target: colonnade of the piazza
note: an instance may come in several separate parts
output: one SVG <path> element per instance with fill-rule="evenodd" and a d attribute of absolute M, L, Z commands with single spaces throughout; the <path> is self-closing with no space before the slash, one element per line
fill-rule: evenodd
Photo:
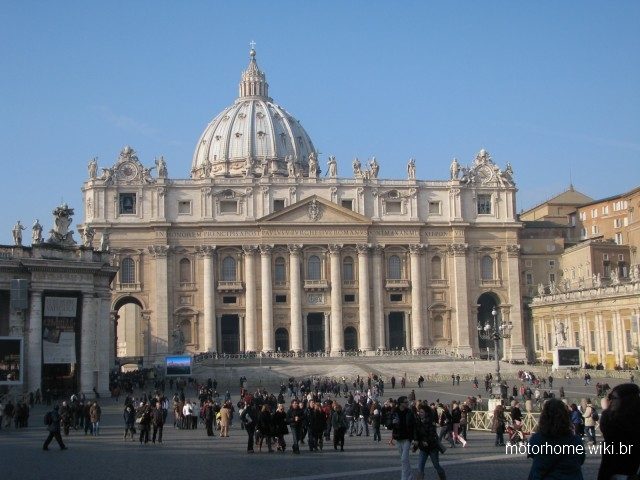
<path fill-rule="evenodd" d="M 266 244 L 235 247 L 237 252 L 241 247 L 244 285 L 237 290 L 244 292 L 244 306 L 234 312 L 239 314 L 240 334 L 240 351 L 276 352 L 275 327 L 286 327 L 289 335 L 289 351 L 306 351 L 306 315 L 312 307 L 325 315 L 325 350 L 335 353 L 345 350 L 344 342 L 342 260 L 346 249 L 357 253 L 357 277 L 356 328 L 358 350 L 368 351 L 389 348 L 389 327 L 385 315 L 394 310 L 404 315 L 406 349 L 418 349 L 432 346 L 428 319 L 427 290 L 433 287 L 429 282 L 424 260 L 427 244 L 384 245 L 368 244 L 344 245 L 319 243 L 278 245 Z M 469 289 L 475 290 L 469 269 L 470 246 L 464 242 L 435 247 L 443 261 L 441 289 L 449 292 L 439 302 L 449 324 L 447 345 L 463 355 L 471 355 L 478 350 L 476 306 Z M 202 245 L 194 248 L 203 261 L 202 302 L 198 322 L 202 324 L 198 340 L 198 351 L 221 352 L 220 313 L 230 313 L 228 306 L 217 306 L 219 262 L 231 246 Z M 526 355 L 522 334 L 518 265 L 518 245 L 507 247 L 507 255 L 500 268 L 501 278 L 490 282 L 503 291 L 501 303 L 508 305 L 513 328 L 509 349 L 509 358 L 524 359 Z M 151 246 L 149 251 L 155 259 L 155 289 L 151 296 L 151 307 L 154 319 L 153 334 L 159 345 L 170 345 L 170 328 L 169 297 L 171 293 L 167 255 L 172 248 L 167 246 Z M 288 319 L 283 326 L 282 318 L 274 322 L 274 283 L 272 273 L 273 255 L 288 254 Z M 309 279 L 302 278 L 305 252 L 328 253 L 329 268 L 322 267 L 322 285 L 314 287 Z M 385 254 L 396 254 L 405 259 L 408 250 L 409 265 L 402 264 L 402 279 L 391 279 L 385 273 Z M 410 305 L 404 302 L 392 306 L 385 301 L 387 294 L 396 290 L 411 297 Z M 322 305 L 310 305 L 305 301 L 305 293 L 322 292 L 326 298 Z M 281 306 L 275 309 L 281 314 Z"/>
<path fill-rule="evenodd" d="M 549 356 L 556 346 L 557 337 L 557 325 L 561 324 L 567 327 L 566 346 L 571 347 L 581 348 L 585 354 L 584 361 L 588 363 L 600 363 L 608 368 L 612 368 L 616 365 L 624 368 L 627 359 L 636 355 L 635 350 L 640 343 L 640 334 L 637 324 L 640 314 L 640 307 L 615 307 L 611 306 L 578 312 L 544 314 L 535 319 L 534 330 L 536 336 L 535 343 L 538 355 Z M 631 344 L 630 346 L 627 337 L 627 330 L 631 335 Z M 608 331 L 612 336 L 611 346 L 608 342 Z M 615 365 L 607 365 L 611 359 L 615 362 Z"/>

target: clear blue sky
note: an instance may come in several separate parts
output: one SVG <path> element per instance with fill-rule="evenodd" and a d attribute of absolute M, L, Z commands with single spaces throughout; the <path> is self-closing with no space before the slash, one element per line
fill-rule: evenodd
<path fill-rule="evenodd" d="M 98 155 L 100 167 L 113 165 L 121 148 L 128 144 L 138 151 L 142 163 L 152 166 L 155 157 L 164 154 L 171 178 L 188 178 L 194 146 L 207 123 L 236 98 L 240 74 L 248 62 L 249 41 L 255 40 L 259 66 L 266 72 L 272 98 L 300 120 L 321 153 L 323 168 L 328 154 L 336 155 L 341 173 L 347 174 L 352 157 L 377 157 L 382 178 L 404 178 L 407 158 L 415 157 L 419 179 L 445 179 L 453 156 L 466 165 L 483 146 L 501 167 L 511 161 L 519 190 L 518 209 L 527 208 L 567 188 L 571 171 L 575 188 L 595 198 L 617 194 L 640 184 L 640 1 L 445 2 L 311 1 L 214 2 L 210 1 L 1 1 L 0 6 L 0 244 L 11 244 L 10 229 L 18 218 L 29 227 L 37 217 L 48 232 L 53 208 L 63 200 L 76 209 L 75 223 L 82 222 L 81 186 L 87 175 L 86 162 Z"/>

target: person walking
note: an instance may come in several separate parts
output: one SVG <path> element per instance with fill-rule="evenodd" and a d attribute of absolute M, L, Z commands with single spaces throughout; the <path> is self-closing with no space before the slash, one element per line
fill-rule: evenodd
<path fill-rule="evenodd" d="M 101 408 L 96 400 L 90 407 L 90 417 L 92 428 L 92 436 L 99 436 L 99 425 L 101 417 Z"/>
<path fill-rule="evenodd" d="M 226 401 L 220 411 L 220 437 L 229 437 L 229 428 L 231 421 L 231 405 Z"/>
<path fill-rule="evenodd" d="M 152 424 L 153 428 L 152 435 L 152 443 L 156 444 L 156 438 L 158 439 L 158 443 L 162 443 L 163 430 L 164 422 L 164 416 L 162 408 L 160 402 L 155 402 L 152 407 Z"/>
<path fill-rule="evenodd" d="M 430 458 L 434 468 L 438 474 L 439 480 L 446 480 L 446 475 L 444 469 L 440 466 L 439 459 L 440 448 L 435 423 L 435 417 L 432 410 L 427 403 L 421 403 L 418 407 L 418 416 L 416 423 L 414 434 L 414 448 L 419 449 L 418 467 L 417 465 L 418 473 L 415 480 L 423 480 L 424 476 L 426 460 Z"/>
<path fill-rule="evenodd" d="M 149 434 L 152 418 L 150 407 L 142 401 L 138 410 L 136 422 L 138 423 L 140 429 L 139 440 L 140 444 L 147 444 L 149 440 Z"/>
<path fill-rule="evenodd" d="M 134 436 L 136 432 L 135 427 L 136 414 L 135 409 L 133 405 L 129 399 L 125 404 L 123 414 L 123 418 L 125 425 L 125 429 L 123 439 L 126 440 L 129 432 L 131 435 L 131 440 L 134 441 Z"/>
<path fill-rule="evenodd" d="M 414 432 L 415 418 L 409 407 L 409 399 L 405 396 L 400 396 L 397 401 L 397 407 L 391 412 L 392 418 L 391 422 L 392 428 L 392 439 L 396 441 L 397 446 L 400 457 L 401 467 L 401 480 L 411 480 L 411 467 L 409 458 L 409 454 L 411 443 L 414 437 Z"/>
<path fill-rule="evenodd" d="M 287 422 L 291 428 L 292 438 L 292 449 L 294 454 L 300 454 L 299 443 L 302 438 L 302 427 L 304 414 L 297 398 L 294 398 L 287 413 Z"/>
<path fill-rule="evenodd" d="M 344 451 L 344 439 L 348 424 L 347 420 L 341 405 L 336 402 L 331 418 L 331 423 L 334 433 L 333 442 L 334 450 L 337 450 L 340 446 L 340 451 Z"/>
<path fill-rule="evenodd" d="M 284 409 L 284 403 L 279 403 L 275 411 L 272 416 L 273 433 L 277 443 L 277 451 L 284 453 L 286 449 L 286 444 L 284 436 L 290 432 L 287 425 L 287 415 Z"/>
<path fill-rule="evenodd" d="M 584 449 L 580 437 L 574 434 L 571 425 L 569 411 L 566 405 L 561 400 L 552 398 L 545 402 L 540 416 L 537 431 L 529 440 L 528 457 L 534 459 L 529 474 L 529 480 L 554 479 L 560 480 L 564 479 L 583 480 L 582 469 L 581 467 L 585 459 Z"/>
<path fill-rule="evenodd" d="M 590 398 L 587 398 L 587 405 L 582 415 L 584 420 L 584 426 L 585 434 L 588 440 L 594 444 L 596 443 L 596 437 L 595 426 L 598 419 L 598 415 L 594 407 Z"/>
<path fill-rule="evenodd" d="M 257 423 L 258 416 L 258 412 L 254 405 L 253 398 L 243 410 L 240 419 L 243 425 L 248 436 L 247 449 L 247 453 L 253 453 L 254 451 L 255 432 Z"/>
<path fill-rule="evenodd" d="M 61 428 L 61 417 L 59 413 L 59 406 L 55 405 L 52 411 L 48 412 L 45 416 L 45 423 L 49 432 L 48 436 L 43 445 L 43 450 L 47 452 L 50 442 L 55 438 L 61 450 L 66 450 L 67 448 L 64 443 L 60 434 Z"/>
<path fill-rule="evenodd" d="M 504 406 L 500 404 L 495 407 L 493 415 L 492 423 L 492 427 L 491 431 L 496 434 L 495 442 L 495 446 L 504 446 L 504 435 L 506 423 L 506 419 L 504 411 Z"/>

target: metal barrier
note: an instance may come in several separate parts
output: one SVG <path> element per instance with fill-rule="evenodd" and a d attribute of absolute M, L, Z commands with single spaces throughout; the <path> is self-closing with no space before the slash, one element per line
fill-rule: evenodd
<path fill-rule="evenodd" d="M 468 429 L 472 430 L 491 431 L 491 427 L 493 418 L 493 412 L 485 411 L 473 411 L 468 414 Z M 537 426 L 540 414 L 538 413 L 523 413 L 523 425 L 522 429 L 525 433 L 534 432 Z M 511 418 L 510 412 L 504 412 L 508 423 L 512 421 Z"/>

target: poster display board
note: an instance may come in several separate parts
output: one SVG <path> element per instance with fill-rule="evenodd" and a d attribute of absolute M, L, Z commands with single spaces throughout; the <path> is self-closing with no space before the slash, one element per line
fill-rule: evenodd
<path fill-rule="evenodd" d="M 24 372 L 24 366 L 23 361 L 24 357 L 23 346 L 23 339 L 20 337 L 12 337 L 0 336 L 0 385 L 19 385 L 23 383 Z"/>
<path fill-rule="evenodd" d="M 563 347 L 559 347 L 555 349 L 553 356 L 553 369 L 556 370 L 562 368 L 566 368 L 581 367 L 583 363 L 581 356 L 581 349 L 577 348 Z"/>
<path fill-rule="evenodd" d="M 42 323 L 43 341 L 43 364 L 71 364 L 76 363 L 76 335 L 77 307 L 78 299 L 74 297 L 59 297 L 49 296 L 44 298 L 44 307 Z"/>
<path fill-rule="evenodd" d="M 166 376 L 191 376 L 191 356 L 179 355 L 181 356 L 170 356 L 166 357 Z"/>

